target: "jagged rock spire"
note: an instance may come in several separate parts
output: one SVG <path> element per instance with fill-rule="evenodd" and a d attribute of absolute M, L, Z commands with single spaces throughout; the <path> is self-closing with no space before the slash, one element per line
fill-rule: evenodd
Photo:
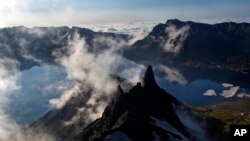
<path fill-rule="evenodd" d="M 120 85 L 118 85 L 118 89 L 121 94 L 124 94 L 124 92 Z"/>
<path fill-rule="evenodd" d="M 145 71 L 144 82 L 144 87 L 152 88 L 157 87 L 157 86 L 154 76 L 153 70 L 151 65 L 150 64 L 147 68 L 146 73 Z"/>

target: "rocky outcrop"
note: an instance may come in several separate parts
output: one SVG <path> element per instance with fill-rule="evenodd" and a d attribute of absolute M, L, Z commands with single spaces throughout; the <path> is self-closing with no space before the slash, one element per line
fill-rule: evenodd
<path fill-rule="evenodd" d="M 127 92 L 123 91 L 120 86 L 118 88 L 120 91 L 117 96 L 106 108 L 101 118 L 96 120 L 83 130 L 83 132 L 75 139 L 78 140 L 90 141 L 105 140 L 117 140 L 118 138 L 126 140 L 136 140 L 150 141 L 158 138 L 161 140 L 169 140 L 173 139 L 186 140 L 192 140 L 192 136 L 188 133 L 186 128 L 178 116 L 175 111 L 174 104 L 180 104 L 178 100 L 162 89 L 158 87 L 155 80 L 152 68 L 153 67 L 149 66 L 145 74 L 144 80 L 144 84 L 139 83 Z"/>

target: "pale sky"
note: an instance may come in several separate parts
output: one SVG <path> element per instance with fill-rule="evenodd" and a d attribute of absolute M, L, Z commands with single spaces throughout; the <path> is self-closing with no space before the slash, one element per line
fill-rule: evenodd
<path fill-rule="evenodd" d="M 250 0 L 0 0 L 0 27 L 18 26 L 21 25 L 30 27 L 35 26 L 83 26 L 87 24 L 102 24 L 132 22 L 149 22 L 160 21 L 164 22 L 168 19 L 177 18 L 181 20 L 191 20 L 201 22 L 215 23 L 224 21 L 245 22 L 250 22 Z"/>

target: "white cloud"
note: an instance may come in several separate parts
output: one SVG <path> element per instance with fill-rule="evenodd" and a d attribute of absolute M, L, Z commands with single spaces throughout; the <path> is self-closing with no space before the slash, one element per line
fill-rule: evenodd
<path fill-rule="evenodd" d="M 4 95 L 11 93 L 16 90 L 20 88 L 19 87 L 17 84 L 17 77 L 16 73 L 18 72 L 18 62 L 14 60 L 6 58 L 0 58 L 0 92 L 3 96 Z"/>
<path fill-rule="evenodd" d="M 60 98 L 50 100 L 50 104 L 56 108 L 60 108 L 64 106 L 68 100 L 78 95 L 87 93 L 91 91 L 91 95 L 86 103 L 86 107 L 78 107 L 81 109 L 79 114 L 84 113 L 89 116 L 85 120 L 91 121 L 101 116 L 102 113 L 108 102 L 112 98 L 112 94 L 117 88 L 118 84 L 116 80 L 110 76 L 113 74 L 118 75 L 130 82 L 135 83 L 135 81 L 139 81 L 141 72 L 145 67 L 139 66 L 132 62 L 123 58 L 119 54 L 128 43 L 122 40 L 115 40 L 111 38 L 105 37 L 96 37 L 93 41 L 93 46 L 90 47 L 86 42 L 84 38 L 80 38 L 79 34 L 75 33 L 72 40 L 70 39 L 67 46 L 62 50 L 66 49 L 66 53 L 61 53 L 61 50 L 54 52 L 58 62 L 65 67 L 68 74 L 68 78 L 72 80 L 76 81 L 75 85 L 70 89 L 64 93 Z M 66 121 L 66 124 L 71 123 L 79 118 L 77 117 L 72 117 L 72 120 Z M 101 48 L 103 44 L 104 45 L 109 48 Z M 89 51 L 90 48 L 96 51 L 94 52 Z"/>
<path fill-rule="evenodd" d="M 7 115 L 6 114 L 4 111 L 3 112 L 1 108 L 0 111 L 0 140 L 3 141 L 8 141 L 8 140 L 11 135 L 19 130 L 19 127 L 17 123 L 14 123 L 16 122 L 12 120 L 11 117 L 10 117 Z"/>
<path fill-rule="evenodd" d="M 249 22 L 249 17 L 245 13 L 249 12 L 247 5 L 242 7 L 227 8 L 222 11 L 219 9 L 208 9 L 192 8 L 188 7 L 184 8 L 185 9 L 176 7 L 156 8 L 150 9 L 146 8 L 133 9 L 129 8 L 125 9 L 112 9 L 114 8 L 106 9 L 98 9 L 98 6 L 94 7 L 90 7 L 97 2 L 79 1 L 79 5 L 72 4 L 77 1 L 61 0 L 0 0 L 1 5 L 0 6 L 0 27 L 5 27 L 22 25 L 30 27 L 35 26 L 81 26 L 88 23 L 112 23 L 138 21 L 164 21 L 167 19 L 171 19 L 176 18 L 184 20 L 194 20 L 200 22 L 211 23 L 215 23 L 225 21 Z M 77 7 L 80 5 L 82 8 Z M 109 2 L 106 3 L 109 5 Z"/>
<path fill-rule="evenodd" d="M 122 34 L 126 34 L 131 35 L 131 40 L 130 38 L 129 44 L 132 44 L 137 41 L 142 39 L 148 35 L 151 31 L 155 25 L 156 25 L 161 22 L 160 21 L 156 22 L 157 21 L 153 22 L 135 22 L 123 23 L 109 24 L 105 24 L 97 25 L 99 24 L 89 25 L 85 25 L 85 27 L 89 28 L 97 32 L 106 32 Z"/>
<path fill-rule="evenodd" d="M 146 31 L 142 31 L 137 34 L 134 34 L 132 37 L 132 38 L 129 43 L 131 45 L 135 43 L 135 42 L 143 39 L 150 33 Z"/>
<path fill-rule="evenodd" d="M 21 133 L 21 132 L 16 134 L 10 138 L 4 141 L 54 141 L 56 140 L 52 135 L 48 134 L 43 131 L 38 131 L 26 130 L 26 132 L 25 133 Z"/>
<path fill-rule="evenodd" d="M 81 85 L 77 83 L 77 84 L 74 85 L 74 86 L 67 90 L 63 92 L 63 93 L 60 98 L 55 98 L 50 100 L 49 102 L 54 108 L 58 108 L 58 109 L 64 106 L 68 100 L 72 99 L 71 98 L 76 96 L 82 92 L 83 92 L 80 87 L 79 85 Z"/>
<path fill-rule="evenodd" d="M 37 37 L 38 38 L 44 37 L 43 36 L 47 33 L 45 31 L 40 29 L 41 28 L 35 27 L 33 28 L 26 28 L 27 32 L 26 30 L 27 33 Z"/>
<path fill-rule="evenodd" d="M 129 16 L 123 12 L 118 10 L 105 10 L 101 12 L 97 10 L 94 12 L 88 9 L 80 9 L 74 5 L 72 5 L 70 1 L 60 0 L 7 0 L 9 1 L 4 0 L 0 0 L 0 27 L 4 27 L 17 26 L 21 25 L 29 27 L 40 26 L 70 26 L 68 27 L 75 26 L 85 26 L 91 24 L 103 23 L 101 24 L 110 23 L 119 23 L 123 22 L 128 21 L 130 22 L 131 16 Z M 124 20 L 124 18 L 120 18 L 122 15 L 127 17 L 125 18 L 129 20 Z M 115 16 L 117 18 L 112 18 Z"/>
<path fill-rule="evenodd" d="M 20 87 L 18 84 L 17 79 L 18 81 L 18 76 L 17 71 L 18 73 L 17 65 L 18 67 L 18 62 L 14 60 L 7 58 L 0 58 L 0 140 L 4 140 L 7 141 L 10 135 L 16 132 L 19 128 L 18 124 L 10 117 L 6 114 L 5 107 L 7 104 L 9 100 L 10 95 L 14 94 Z"/>
<path fill-rule="evenodd" d="M 16 18 L 20 16 L 24 16 L 23 15 L 27 8 L 27 0 L 11 0 L 5 1 L 7 0 L 1 0 L 0 3 L 1 3 L 0 6 L 0 20 L 1 18 L 0 26 L 9 26 L 9 24 L 7 24 L 15 19 L 13 18 Z"/>
<path fill-rule="evenodd" d="M 165 32 L 167 35 L 167 37 L 163 37 L 163 38 L 167 38 L 163 43 L 163 48 L 165 52 L 167 52 L 172 53 L 176 55 L 177 54 L 181 51 L 183 44 L 186 39 L 188 35 L 189 27 L 187 26 L 182 27 L 179 29 L 174 25 L 170 25 L 166 27 Z"/>
<path fill-rule="evenodd" d="M 119 75 L 120 77 L 125 79 L 132 84 L 135 84 L 139 82 L 140 80 L 141 82 L 141 76 L 143 76 L 146 69 L 146 67 L 145 66 L 136 64 L 136 63 L 124 58 L 122 58 L 119 65 L 117 65 L 112 73 Z"/>
<path fill-rule="evenodd" d="M 202 122 L 204 119 L 200 118 L 203 117 L 197 112 L 193 110 L 190 110 L 188 107 L 184 106 L 176 105 L 173 103 L 174 108 L 176 113 L 177 114 L 181 121 L 187 129 L 188 133 L 197 139 L 198 140 L 206 141 L 209 140 L 210 137 L 207 136 L 207 132 L 205 127 L 207 127 L 207 122 L 204 121 Z M 198 119 L 202 120 L 200 121 L 196 119 Z"/>
<path fill-rule="evenodd" d="M 188 82 L 184 76 L 179 72 L 180 71 L 174 68 L 171 68 L 167 66 L 161 65 L 159 65 L 159 70 L 165 73 L 165 79 L 169 81 L 170 82 L 176 82 L 182 84 L 186 84 Z"/>
<path fill-rule="evenodd" d="M 18 26 L 21 25 L 30 27 L 37 26 L 66 26 L 79 25 L 85 22 L 84 21 L 83 19 L 91 18 L 90 16 L 86 15 L 84 11 L 77 11 L 70 7 L 63 7 L 62 9 L 58 10 L 54 9 L 52 5 L 57 5 L 60 0 L 7 0 L 9 1 L 4 0 L 0 0 L 0 19 L 1 19 L 0 23 L 0 27 Z M 38 9 L 40 5 L 34 5 L 37 4 L 41 4 L 40 6 L 49 5 L 50 9 L 41 11 L 34 11 L 33 12 L 32 7 L 36 6 Z"/>
<path fill-rule="evenodd" d="M 67 79 L 63 79 L 65 80 L 61 80 L 57 82 L 47 85 L 46 85 L 40 89 L 42 89 L 42 94 L 46 96 L 47 95 L 48 95 L 52 94 L 57 96 L 58 95 L 68 90 L 71 85 L 72 85 L 70 81 L 69 80 L 69 83 Z M 50 76 L 51 75 L 47 76 L 50 77 Z"/>

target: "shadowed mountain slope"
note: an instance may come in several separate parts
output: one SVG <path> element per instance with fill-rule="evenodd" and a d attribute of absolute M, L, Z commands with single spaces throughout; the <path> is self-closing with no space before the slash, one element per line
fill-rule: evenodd
<path fill-rule="evenodd" d="M 215 24 L 211 25 L 209 24 L 197 23 L 189 21 L 185 22 L 175 19 L 173 20 L 168 20 L 166 23 L 155 26 L 151 32 L 145 38 L 134 43 L 124 54 L 127 58 L 129 58 L 138 62 L 145 62 L 147 61 L 161 63 L 172 63 L 185 65 L 193 67 L 216 68 L 222 68 L 244 72 L 249 72 L 250 68 L 250 23 L 235 23 L 231 22 Z"/>

